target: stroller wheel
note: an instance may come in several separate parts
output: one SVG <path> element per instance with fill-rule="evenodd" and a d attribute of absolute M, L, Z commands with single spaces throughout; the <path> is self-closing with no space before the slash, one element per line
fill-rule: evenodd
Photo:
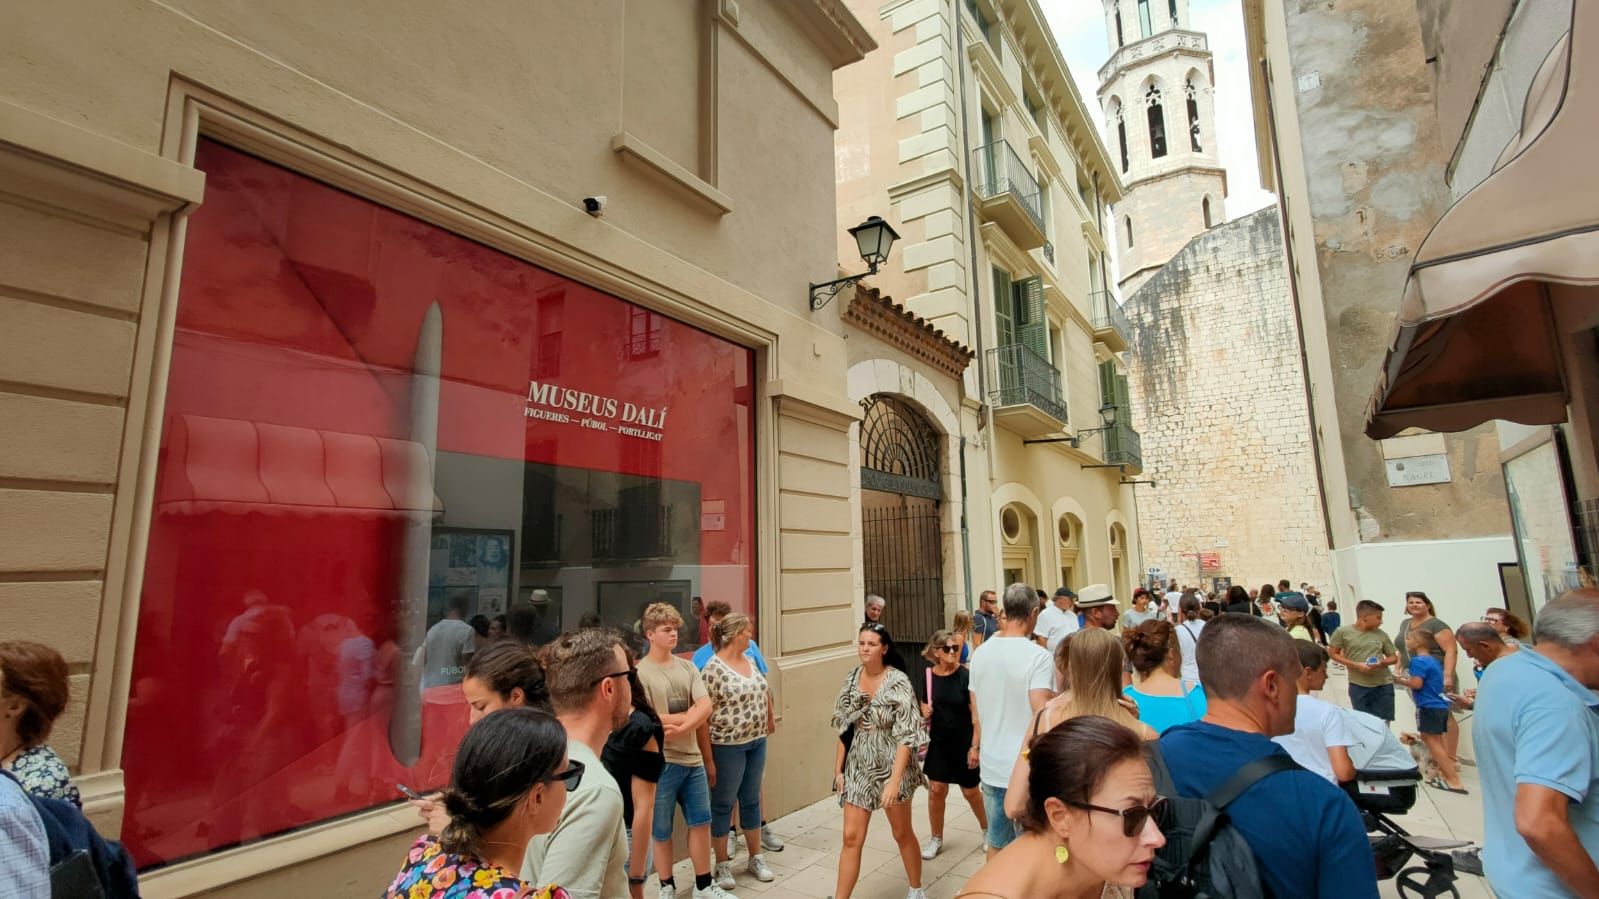
<path fill-rule="evenodd" d="M 1396 890 L 1402 899 L 1436 899 L 1447 896 L 1451 899 L 1460 899 L 1460 894 L 1451 877 L 1440 882 L 1436 871 L 1420 866 L 1402 870 L 1395 879 Z"/>

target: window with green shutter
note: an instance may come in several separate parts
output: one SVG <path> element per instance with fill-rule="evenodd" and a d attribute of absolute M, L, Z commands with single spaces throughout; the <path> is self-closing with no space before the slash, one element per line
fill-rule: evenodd
<path fill-rule="evenodd" d="M 1004 347 L 1017 343 L 1017 327 L 1015 303 L 1011 280 L 1007 272 L 998 268 L 993 268 L 994 304 L 998 335 L 997 346 Z"/>
<path fill-rule="evenodd" d="M 1035 277 L 1016 282 L 1013 286 L 1016 315 L 1016 328 L 1020 343 L 1046 361 L 1050 358 L 1048 324 L 1042 279 Z"/>

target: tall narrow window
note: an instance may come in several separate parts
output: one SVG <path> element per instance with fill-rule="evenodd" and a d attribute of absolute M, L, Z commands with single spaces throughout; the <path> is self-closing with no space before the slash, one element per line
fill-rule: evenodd
<path fill-rule="evenodd" d="M 1134 240 L 1133 227 L 1130 216 L 1124 218 L 1124 223 L 1126 235 L 1126 241 L 1128 249 L 1134 247 Z"/>
<path fill-rule="evenodd" d="M 1200 127 L 1197 97 L 1198 89 L 1191 77 L 1185 87 L 1188 127 L 1193 152 L 1202 152 L 1201 131 Z"/>
<path fill-rule="evenodd" d="M 1152 158 L 1160 158 L 1166 156 L 1167 148 L 1161 92 L 1158 88 L 1152 85 L 1146 93 L 1145 97 L 1147 105 L 1147 118 Z"/>
<path fill-rule="evenodd" d="M 1119 48 L 1125 45 L 1121 13 L 1118 7 L 1114 15 L 1114 23 L 1116 32 L 1117 46 Z"/>
<path fill-rule="evenodd" d="M 1169 0 L 1170 26 L 1175 29 L 1179 27 L 1177 4 L 1177 0 Z"/>
<path fill-rule="evenodd" d="M 1202 201 L 1202 211 L 1204 226 L 1207 230 L 1212 227 L 1212 214 L 1210 200 L 1206 196 Z"/>
<path fill-rule="evenodd" d="M 1144 39 L 1150 37 L 1153 33 L 1153 31 L 1149 0 L 1138 0 L 1138 10 L 1141 35 Z"/>
<path fill-rule="evenodd" d="M 1120 156 L 1121 171 L 1125 174 L 1129 171 L 1129 157 L 1127 141 L 1125 121 L 1118 116 L 1117 125 L 1117 131 Z"/>

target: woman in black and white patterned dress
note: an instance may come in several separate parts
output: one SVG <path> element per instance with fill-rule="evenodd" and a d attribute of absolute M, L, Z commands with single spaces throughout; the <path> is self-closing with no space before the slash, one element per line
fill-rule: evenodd
<path fill-rule="evenodd" d="M 906 899 L 926 899 L 921 886 L 921 852 L 912 827 L 911 800 L 917 787 L 926 782 L 917 759 L 917 751 L 926 741 L 919 706 L 907 675 L 886 663 L 894 645 L 888 629 L 879 623 L 867 622 L 859 629 L 857 651 L 862 664 L 849 675 L 834 706 L 833 727 L 849 741 L 848 750 L 841 741 L 837 751 L 834 787 L 840 794 L 844 812 L 843 839 L 835 899 L 848 899 L 858 879 L 863 845 L 873 810 L 884 809 L 911 885 Z"/>

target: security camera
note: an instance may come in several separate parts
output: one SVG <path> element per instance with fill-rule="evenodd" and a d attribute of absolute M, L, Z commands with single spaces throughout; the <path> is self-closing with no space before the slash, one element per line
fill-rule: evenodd
<path fill-rule="evenodd" d="M 582 202 L 585 210 L 588 214 L 596 218 L 602 216 L 604 208 L 607 202 L 607 196 L 585 197 Z"/>

